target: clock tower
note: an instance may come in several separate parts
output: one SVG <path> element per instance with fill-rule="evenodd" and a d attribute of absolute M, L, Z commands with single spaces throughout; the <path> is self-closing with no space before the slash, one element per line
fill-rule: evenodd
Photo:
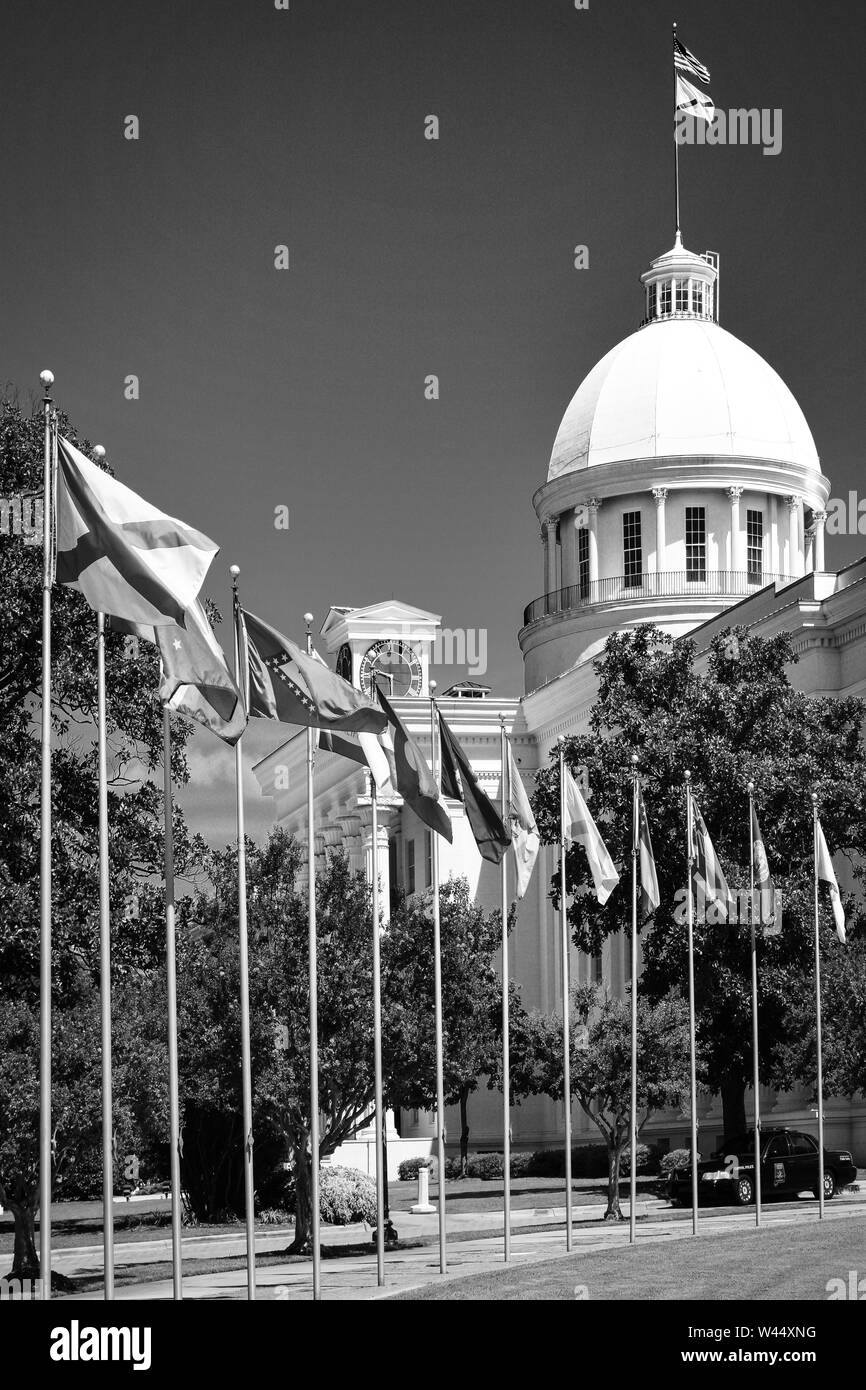
<path fill-rule="evenodd" d="M 377 685 L 389 698 L 428 697 L 431 650 L 442 622 L 439 616 L 392 599 L 361 608 L 331 607 L 321 631 L 328 651 L 336 654 L 336 672 L 370 697 Z"/>

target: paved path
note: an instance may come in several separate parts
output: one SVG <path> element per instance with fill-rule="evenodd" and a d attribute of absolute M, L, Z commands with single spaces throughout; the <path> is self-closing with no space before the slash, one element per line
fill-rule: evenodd
<path fill-rule="evenodd" d="M 332 1256 L 322 1261 L 322 1293 L 325 1300 L 373 1300 L 440 1281 L 438 1243 L 386 1253 L 386 1287 L 377 1287 L 375 1255 Z M 498 1213 L 467 1213 L 448 1217 L 449 1234 L 491 1231 L 449 1243 L 447 1249 L 448 1279 L 503 1268 L 501 1217 Z M 512 1266 L 565 1256 L 564 1211 L 513 1213 Z M 256 1269 L 259 1299 L 311 1299 L 311 1261 L 297 1259 Z M 246 1298 L 246 1271 L 238 1270 L 184 1277 L 184 1298 L 237 1300 Z M 605 1250 L 628 1244 L 628 1224 L 608 1225 L 593 1219 L 573 1229 L 573 1252 Z M 184 1253 L 187 1258 L 244 1257 L 245 1247 L 243 1233 L 232 1235 L 184 1237 Z M 675 1241 L 691 1236 L 691 1213 L 663 1219 L 649 1211 L 638 1228 L 638 1241 Z M 102 1266 L 102 1246 L 59 1249 L 54 1267 L 69 1275 L 97 1272 Z M 754 1227 L 754 1210 L 700 1214 L 700 1230 L 705 1237 Z M 143 1243 L 117 1242 L 116 1265 L 170 1259 L 170 1242 L 161 1240 Z M 816 1203 L 764 1208 L 764 1227 L 818 1222 Z M 117 1287 L 117 1300 L 171 1300 L 171 1279 Z M 828 1222 L 866 1216 L 866 1192 L 841 1196 L 825 1207 Z M 400 1237 L 436 1235 L 437 1217 L 399 1213 Z M 291 1228 L 257 1235 L 259 1253 L 284 1249 Z M 365 1227 L 355 1227 L 327 1233 L 329 1245 L 357 1243 L 370 1235 Z M 97 1292 L 72 1296 L 68 1301 L 101 1299 Z M 646 1202 L 646 1206 L 670 1212 L 667 1204 Z M 544 1226 L 542 1230 L 520 1230 L 530 1224 Z"/>

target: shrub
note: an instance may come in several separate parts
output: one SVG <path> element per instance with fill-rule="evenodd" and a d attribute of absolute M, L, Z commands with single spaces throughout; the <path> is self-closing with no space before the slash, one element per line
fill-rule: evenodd
<path fill-rule="evenodd" d="M 668 1177 L 674 1168 L 688 1166 L 691 1159 L 691 1150 L 687 1148 L 680 1148 L 671 1150 L 661 1157 L 660 1172 L 662 1176 Z"/>
<path fill-rule="evenodd" d="M 327 1224 L 342 1225 L 359 1222 L 375 1225 L 377 1217 L 375 1180 L 359 1170 L 334 1166 L 325 1166 L 320 1169 L 320 1218 Z"/>
<path fill-rule="evenodd" d="M 639 1142 L 637 1148 L 638 1155 L 637 1174 L 654 1175 L 660 1171 L 660 1155 L 657 1148 Z M 629 1176 L 631 1171 L 631 1153 L 629 1147 L 622 1153 L 620 1163 L 620 1171 L 622 1176 Z"/>
<path fill-rule="evenodd" d="M 431 1157 L 418 1156 L 401 1161 L 398 1168 L 398 1176 L 401 1181 L 417 1180 L 419 1168 L 425 1167 L 431 1170 L 431 1178 L 435 1172 L 436 1160 Z"/>
<path fill-rule="evenodd" d="M 530 1175 L 531 1164 L 533 1156 L 531 1152 L 520 1152 L 511 1154 L 510 1167 L 510 1172 L 512 1177 L 521 1177 Z"/>
<path fill-rule="evenodd" d="M 470 1155 L 467 1164 L 467 1177 L 488 1181 L 502 1178 L 504 1169 L 503 1155 L 499 1153 L 481 1153 Z"/>

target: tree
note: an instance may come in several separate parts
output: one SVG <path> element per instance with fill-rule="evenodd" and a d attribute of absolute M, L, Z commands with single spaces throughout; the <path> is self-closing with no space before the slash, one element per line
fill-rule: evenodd
<path fill-rule="evenodd" d="M 736 627 L 719 634 L 699 668 L 693 640 L 673 640 L 650 625 L 612 636 L 596 666 L 599 685 L 588 734 L 566 740 L 566 759 L 572 770 L 583 770 L 591 790 L 591 808 L 620 872 L 621 883 L 603 909 L 588 890 L 589 875 L 584 850 L 572 845 L 566 859 L 567 888 L 575 896 L 567 912 L 576 946 L 595 954 L 607 936 L 630 929 L 631 753 L 638 753 L 662 898 L 651 924 L 640 923 L 645 961 L 640 989 L 657 1002 L 686 978 L 685 843 L 683 773 L 690 768 L 697 800 L 741 908 L 747 900 L 750 853 L 746 785 L 752 779 L 768 858 L 782 904 L 781 932 L 761 935 L 759 946 L 760 1065 L 762 1082 L 786 1089 L 804 1077 L 784 1045 L 791 1002 L 809 996 L 812 953 L 812 849 L 811 792 L 818 791 L 827 842 L 852 860 L 856 879 L 863 880 L 858 864 L 866 850 L 866 755 L 861 735 L 864 707 L 861 701 L 807 696 L 793 690 L 786 668 L 796 660 L 787 634 L 761 640 Z M 698 914 L 694 927 L 699 1078 L 722 1095 L 725 1131 L 730 1134 L 745 1130 L 745 1092 L 752 1074 L 749 929 L 747 912 L 728 925 L 710 910 Z M 543 839 L 552 844 L 559 836 L 558 773 L 554 766 L 540 773 L 533 805 Z M 849 915 L 856 933 L 864 909 L 848 901 Z M 558 881 L 550 895 L 558 902 Z"/>
<path fill-rule="evenodd" d="M 620 1220 L 619 1185 L 622 1153 L 629 1145 L 631 1094 L 631 1006 L 629 1000 L 608 998 L 598 986 L 573 989 L 570 1019 L 570 1091 L 604 1137 L 608 1150 L 608 1198 L 605 1220 Z M 688 1012 L 682 1001 L 673 994 L 654 1005 L 639 995 L 637 1077 L 638 1135 L 653 1112 L 677 1104 L 689 1088 Z M 563 1094 L 563 1032 L 561 1015 L 532 1012 L 517 1022 L 512 1041 L 512 1084 L 515 1094 L 546 1094 L 559 1101 Z"/>
<path fill-rule="evenodd" d="M 0 492 L 14 523 L 0 538 L 0 973 L 0 1055 L 7 1059 L 0 1098 L 0 1183 L 15 1214 L 16 1264 L 32 1270 L 35 1258 L 33 1231 L 38 1189 L 38 1063 L 40 763 L 38 718 L 41 689 L 42 551 L 13 525 L 42 491 L 43 419 L 38 406 L 25 413 L 12 393 L 0 403 Z M 54 1036 L 52 1107 L 55 1130 L 55 1179 L 71 1163 L 75 1150 L 92 1143 L 93 1080 L 83 1050 L 87 1041 L 98 1042 L 98 1021 L 89 1040 L 82 1025 L 98 970 L 97 831 L 95 723 L 96 711 L 95 656 L 96 617 L 79 593 L 55 585 L 52 602 L 52 843 L 53 877 L 52 949 Z M 161 874 L 163 838 L 161 792 L 150 777 L 162 762 L 162 717 L 155 697 L 159 661 L 147 648 L 132 661 L 120 633 L 109 631 L 105 642 L 110 764 L 109 827 L 113 968 L 116 981 L 155 964 L 163 950 Z M 174 821 L 178 873 L 194 871 L 196 851 L 179 810 Z M 185 743 L 191 726 L 178 722 L 173 749 L 173 780 L 186 781 Z M 60 414 L 60 431 L 87 451 L 68 419 Z M 80 1062 L 78 1070 L 68 1066 L 62 1051 L 69 1046 Z"/>
<path fill-rule="evenodd" d="M 466 878 L 453 878 L 440 887 L 440 927 L 442 950 L 442 984 L 444 1084 L 446 1104 L 459 1104 L 461 1173 L 466 1174 L 470 1134 L 467 1104 L 483 1075 L 497 1079 L 500 1073 L 502 984 L 492 961 L 502 944 L 501 914 L 487 914 L 473 902 Z M 432 890 L 399 903 L 389 923 L 383 946 L 384 1002 L 384 1061 L 388 1102 L 395 1107 L 433 1109 L 436 1101 L 434 978 L 432 923 Z"/>

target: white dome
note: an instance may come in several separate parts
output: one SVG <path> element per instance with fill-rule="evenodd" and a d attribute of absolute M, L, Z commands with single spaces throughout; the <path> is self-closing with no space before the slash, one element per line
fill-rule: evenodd
<path fill-rule="evenodd" d="M 754 351 L 711 320 L 674 318 L 650 323 L 614 347 L 585 378 L 565 413 L 551 454 L 548 482 L 563 474 L 611 462 L 682 456 L 715 456 L 762 459 L 799 464 L 820 473 L 820 462 L 811 432 L 796 399 L 777 373 Z"/>

